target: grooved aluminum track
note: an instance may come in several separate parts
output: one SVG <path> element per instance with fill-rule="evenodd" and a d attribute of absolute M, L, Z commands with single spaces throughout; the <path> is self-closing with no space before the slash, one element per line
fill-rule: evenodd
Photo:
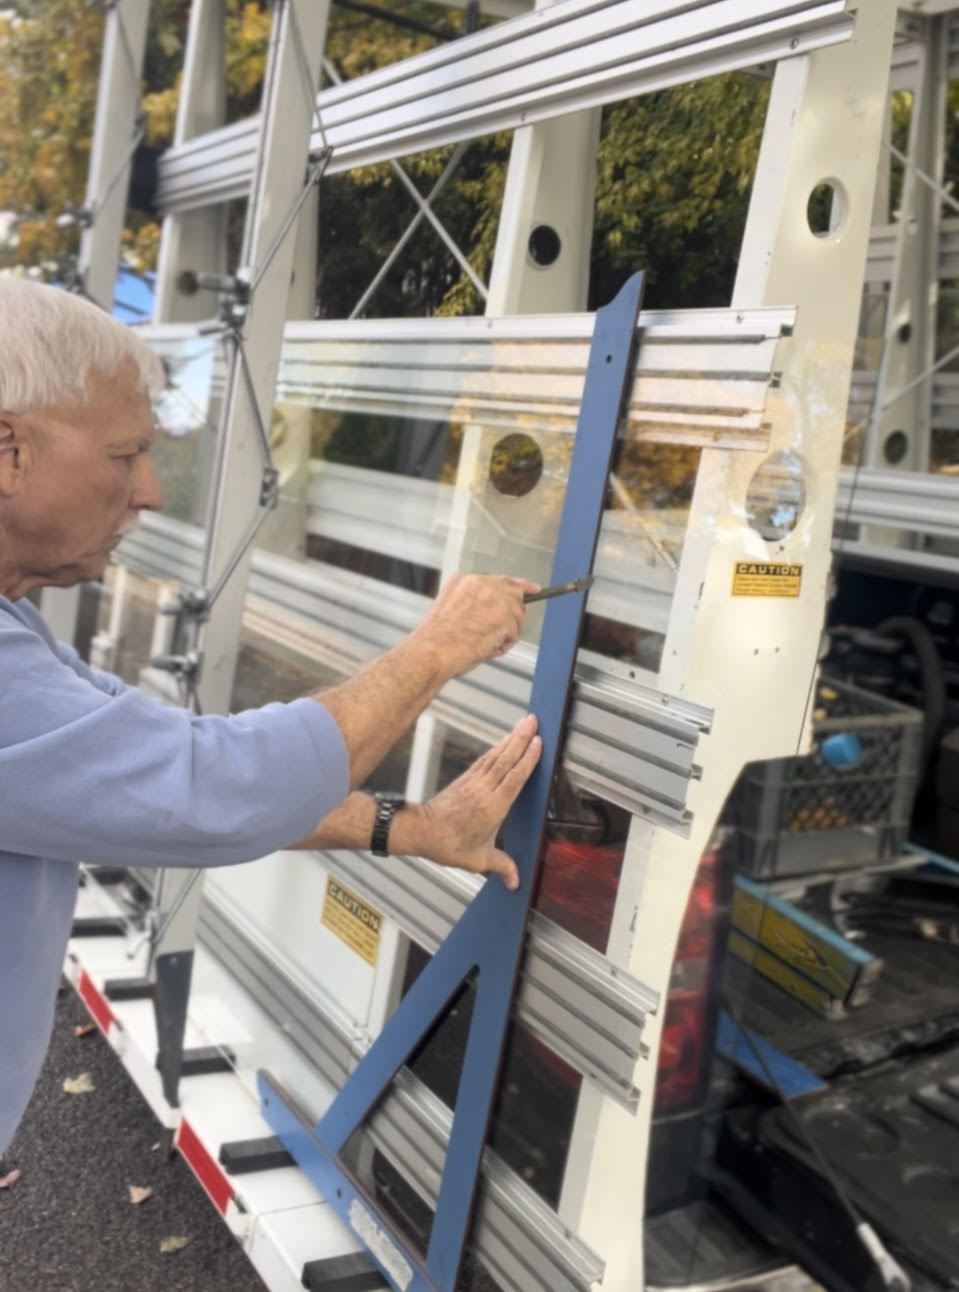
<path fill-rule="evenodd" d="M 484 427 L 575 432 L 594 321 L 591 313 L 494 319 L 344 320 L 287 324 L 278 375 L 277 401 L 302 403 L 316 409 L 474 423 Z M 624 439 L 757 451 L 769 443 L 764 410 L 778 342 L 795 324 L 795 308 L 765 308 L 643 312 L 639 319 L 639 356 L 623 429 Z M 196 331 L 172 324 L 138 329 L 138 333 L 176 372 L 178 347 L 207 348 L 210 354 L 212 392 L 223 386 L 224 347 L 197 338 Z"/>
<path fill-rule="evenodd" d="M 852 524 L 883 526 L 953 539 L 959 538 L 959 479 L 949 476 L 910 471 L 865 467 L 841 469 L 837 501 L 837 517 Z M 890 556 L 899 555 L 891 549 Z"/>
<path fill-rule="evenodd" d="M 634 1104 L 639 1095 L 632 1082 L 635 1064 L 643 1052 L 641 1040 L 646 1014 L 657 1010 L 657 993 L 533 910 L 527 935 L 527 946 L 515 1008 L 515 1017 L 568 1063 L 624 1105 Z M 475 878 L 447 870 L 440 870 L 418 859 L 405 858 L 402 865 L 382 866 L 366 853 L 338 852 L 321 854 L 330 870 L 368 896 L 416 942 L 432 953 L 447 935 L 479 887 Z"/>
<path fill-rule="evenodd" d="M 611 674 L 600 658 L 582 651 L 576 672 L 563 765 L 573 783 L 655 823 L 685 834 L 691 819 L 686 804 L 689 781 L 700 774 L 694 760 L 699 735 L 710 728 L 712 711 Z M 350 673 L 398 642 L 421 621 L 431 603 L 422 595 L 319 563 L 300 562 L 258 550 L 254 553 L 244 626 L 341 672 Z M 522 642 L 502 659 L 489 662 L 444 687 L 430 710 L 451 726 L 488 744 L 500 739 L 526 711 L 535 660 L 534 650 Z M 146 515 L 121 550 L 123 562 L 137 572 L 194 585 L 199 576 L 200 530 L 163 517 Z"/>
<path fill-rule="evenodd" d="M 314 154 L 328 145 L 333 150 L 329 171 L 343 171 L 593 107 L 682 82 L 784 58 L 848 39 L 854 23 L 839 0 L 563 0 L 556 4 L 498 24 L 320 93 L 316 101 L 324 131 L 315 130 L 310 143 Z M 251 185 L 259 120 L 251 118 L 203 135 L 168 150 L 160 160 L 158 202 L 165 214 L 248 195 Z"/>
<path fill-rule="evenodd" d="M 589 1292 L 603 1276 L 603 1261 L 559 1221 L 554 1211 L 490 1150 L 485 1151 L 479 1187 L 473 1241 L 477 1256 L 505 1292 L 528 1292 L 531 1286 L 549 1287 L 552 1292 Z M 304 1053 L 312 1065 L 335 1090 L 341 1086 L 366 1049 L 341 1020 L 333 1017 L 287 981 L 265 950 L 258 947 L 246 930 L 243 918 L 229 915 L 219 900 L 207 897 L 201 909 L 199 932 L 203 944 Z M 363 1132 L 429 1205 L 435 1205 L 437 1183 L 440 1177 L 451 1126 L 451 1111 L 406 1069 Z"/>

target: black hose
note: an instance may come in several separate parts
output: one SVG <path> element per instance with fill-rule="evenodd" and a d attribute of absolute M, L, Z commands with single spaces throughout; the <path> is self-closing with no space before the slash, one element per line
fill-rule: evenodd
<path fill-rule="evenodd" d="M 926 771 L 938 744 L 946 718 L 947 694 L 945 679 L 940 655 L 929 629 L 919 620 L 904 615 L 887 619 L 874 630 L 880 634 L 904 638 L 911 646 L 918 662 L 924 710 L 921 763 L 922 773 Z"/>

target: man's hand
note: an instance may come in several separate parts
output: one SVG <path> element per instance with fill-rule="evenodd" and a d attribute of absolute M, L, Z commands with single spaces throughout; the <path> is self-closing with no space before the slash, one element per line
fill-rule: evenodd
<path fill-rule="evenodd" d="M 462 675 L 480 663 L 503 654 L 518 640 L 526 612 L 523 596 L 540 590 L 539 585 L 522 579 L 502 576 L 456 573 L 444 584 L 426 618 L 412 637 L 429 643 L 436 652 L 443 672 L 450 677 Z"/>
<path fill-rule="evenodd" d="M 481 757 L 462 775 L 421 807 L 416 853 L 437 863 L 479 873 L 499 874 L 508 889 L 515 890 L 519 884 L 518 870 L 513 860 L 495 846 L 496 835 L 510 808 L 538 762 L 542 751 L 542 741 L 536 733 L 538 723 L 534 716 L 528 715 L 518 723 L 511 733 Z"/>

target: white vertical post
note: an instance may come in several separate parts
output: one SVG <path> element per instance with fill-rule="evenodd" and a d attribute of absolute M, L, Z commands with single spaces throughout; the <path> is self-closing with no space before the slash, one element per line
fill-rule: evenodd
<path fill-rule="evenodd" d="M 933 378 L 913 384 L 934 363 L 939 251 L 942 201 L 919 172 L 941 185 L 945 153 L 946 100 L 948 87 L 948 48 L 943 17 L 929 19 L 917 67 L 902 186 L 896 246 L 875 400 L 862 461 L 871 466 L 918 470 L 928 470 L 931 429 Z M 884 532 L 871 526 L 866 537 L 879 538 Z M 894 530 L 884 533 L 894 541 L 903 537 Z"/>
<path fill-rule="evenodd" d="M 225 206 L 217 204 L 166 217 L 163 221 L 156 281 L 154 317 L 156 322 L 184 322 L 207 319 L 213 311 L 211 297 L 206 292 L 189 296 L 177 291 L 176 278 L 183 269 L 220 274 L 226 272 Z M 226 116 L 226 18 L 223 0 L 192 0 L 174 139 L 176 146 L 225 124 Z"/>
<path fill-rule="evenodd" d="M 244 235 L 243 262 L 256 281 L 242 331 L 252 387 L 252 402 L 239 353 L 230 360 L 216 462 L 203 578 L 209 588 L 230 563 L 259 512 L 258 502 L 264 466 L 256 421 L 269 428 L 294 264 L 296 229 L 286 224 L 303 190 L 315 103 L 304 73 L 304 63 L 316 85 L 326 30 L 329 3 L 283 0 L 275 6 L 265 84 L 258 149 Z M 229 713 L 252 549 L 248 549 L 213 605 L 201 638 L 203 666 L 197 691 L 205 713 Z M 191 872 L 168 870 L 162 872 L 157 898 L 158 919 L 164 931 L 151 952 L 151 975 L 167 974 L 181 1022 L 185 1020 L 186 1001 L 182 985 L 185 962 L 192 956 L 202 896 L 202 879 L 191 882 Z"/>
<path fill-rule="evenodd" d="M 142 69 L 149 11 L 149 0 L 114 0 L 107 7 L 95 123 L 88 176 L 86 207 L 95 217 L 82 236 L 79 257 L 79 266 L 85 291 L 107 311 L 112 309 L 128 195 L 134 137 L 139 115 Z"/>
<path fill-rule="evenodd" d="M 85 292 L 107 311 L 112 310 L 129 184 L 133 142 L 140 99 L 140 79 L 146 39 L 149 0 L 118 0 L 107 8 L 94 129 L 84 208 L 92 215 L 92 222 L 82 233 L 77 269 Z M 65 589 L 45 588 L 41 595 L 41 610 L 57 639 L 70 643 L 75 639 L 80 597 L 80 587 Z"/>
<path fill-rule="evenodd" d="M 802 459 L 807 501 L 794 531 L 769 544 L 746 522 L 745 501 L 751 477 L 766 455 L 708 449 L 702 455 L 659 677 L 661 688 L 715 709 L 714 725 L 698 746 L 703 778 L 690 784 L 691 833 L 688 838 L 633 822 L 608 950 L 610 957 L 666 996 L 674 951 L 692 881 L 730 788 L 745 761 L 794 753 L 801 738 L 823 619 L 836 487 L 871 216 L 895 15 L 894 0 L 878 0 L 861 10 L 852 42 L 779 64 L 776 72 L 742 249 L 733 305 L 798 305 L 798 327 L 781 348 L 782 386 L 769 397 L 770 452 L 796 452 Z M 662 1009 L 647 1030 L 651 1056 L 637 1067 L 640 1107 L 632 1114 L 583 1083 L 561 1200 L 560 1217 L 605 1257 L 604 1292 L 635 1292 L 643 1278 L 643 1204 Z M 730 597 L 734 565 L 740 559 L 802 564 L 801 596 L 774 600 Z M 828 235 L 816 237 L 807 224 L 808 195 L 822 182 L 832 182 L 839 196 L 840 222 Z"/>
<path fill-rule="evenodd" d="M 97 633 L 91 641 L 90 654 L 90 662 L 93 666 L 110 671 L 114 670 L 116 666 L 117 651 L 123 635 L 127 609 L 127 593 L 128 567 L 119 563 L 112 570 L 110 611 L 108 623 L 105 630 Z"/>

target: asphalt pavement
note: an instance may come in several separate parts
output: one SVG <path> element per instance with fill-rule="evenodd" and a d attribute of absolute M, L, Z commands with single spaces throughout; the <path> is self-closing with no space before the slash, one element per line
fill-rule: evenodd
<path fill-rule="evenodd" d="M 261 1280 L 182 1159 L 175 1155 L 165 1164 L 156 1149 L 161 1127 L 100 1032 L 77 1037 L 74 1029 L 90 1022 L 88 1013 L 70 986 L 61 987 L 51 1048 L 34 1097 L 14 1141 L 0 1164 L 0 1183 L 18 1169 L 19 1177 L 0 1190 L 0 1292 L 267 1292 Z M 87 1073 L 88 1093 L 67 1094 L 62 1085 Z M 152 1189 L 152 1196 L 137 1205 L 130 1201 L 130 1186 Z M 166 1239 L 190 1240 L 176 1250 L 160 1250 Z"/>

